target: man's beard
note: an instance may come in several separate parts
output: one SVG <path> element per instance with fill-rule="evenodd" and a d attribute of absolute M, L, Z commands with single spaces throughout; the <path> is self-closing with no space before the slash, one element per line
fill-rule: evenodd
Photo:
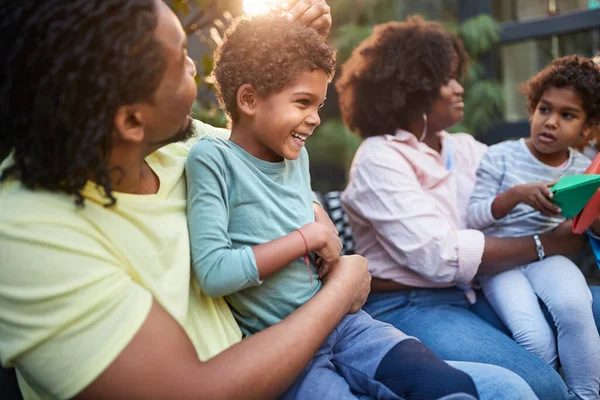
<path fill-rule="evenodd" d="M 175 133 L 170 137 L 161 141 L 156 142 L 151 145 L 161 147 L 172 143 L 183 142 L 187 141 L 196 134 L 192 121 L 192 117 L 188 115 L 186 121 L 182 127 Z"/>
<path fill-rule="evenodd" d="M 184 142 L 188 140 L 196 134 L 192 120 L 192 117 L 188 115 L 186 122 L 179 131 L 174 134 L 171 139 L 170 143 L 180 142 Z"/>

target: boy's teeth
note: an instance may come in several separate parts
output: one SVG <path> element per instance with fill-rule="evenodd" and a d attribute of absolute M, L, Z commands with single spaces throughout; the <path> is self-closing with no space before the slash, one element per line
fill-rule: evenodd
<path fill-rule="evenodd" d="M 293 131 L 292 136 L 300 140 L 305 141 L 306 141 L 307 137 L 308 136 L 301 135 L 295 132 L 294 133 Z"/>

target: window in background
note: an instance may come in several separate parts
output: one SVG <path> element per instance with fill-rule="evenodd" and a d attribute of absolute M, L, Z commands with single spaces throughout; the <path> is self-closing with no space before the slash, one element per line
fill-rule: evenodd
<path fill-rule="evenodd" d="M 596 0 L 493 0 L 494 17 L 500 22 L 519 21 L 544 17 L 553 14 L 587 9 L 598 8 L 600 5 L 600 1 Z"/>
<path fill-rule="evenodd" d="M 502 46 L 500 54 L 499 77 L 504 87 L 505 99 L 505 120 L 511 122 L 523 120 L 528 118 L 524 97 L 519 90 L 519 85 L 523 83 L 533 75 L 552 62 L 555 58 L 567 55 L 574 54 L 590 57 L 600 50 L 600 34 L 599 30 L 593 30 L 520 42 Z"/>

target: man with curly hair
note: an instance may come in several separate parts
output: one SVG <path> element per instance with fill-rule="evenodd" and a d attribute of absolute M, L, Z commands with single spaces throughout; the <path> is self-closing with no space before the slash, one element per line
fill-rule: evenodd
<path fill-rule="evenodd" d="M 257 17 L 249 20 L 241 20 L 229 30 L 216 52 L 214 73 L 219 100 L 232 122 L 231 140 L 203 137 L 192 149 L 186 167 L 188 182 L 188 216 L 190 231 L 193 269 L 203 291 L 211 296 L 225 296 L 244 333 L 250 337 L 285 318 L 322 290 L 322 282 L 326 282 L 331 264 L 339 261 L 341 246 L 337 233 L 313 218 L 308 158 L 304 145 L 320 122 L 318 112 L 325 99 L 327 86 L 334 73 L 335 51 L 313 29 L 296 24 L 290 25 L 271 17 Z M 374 320 L 363 311 L 355 309 L 342 320 L 317 353 L 303 374 L 282 398 L 289 399 L 355 399 L 357 395 L 394 399 L 433 399 L 452 395 L 458 398 L 471 398 L 478 395 L 471 377 L 441 360 L 419 341 L 406 335 L 389 325 Z M 509 393 L 506 398 L 527 398 L 534 395 L 515 375 L 491 366 L 458 363 L 454 366 L 506 383 L 501 393 Z M 480 389 L 479 395 L 484 398 L 501 395 L 495 390 Z"/>
<path fill-rule="evenodd" d="M 558 59 L 530 79 L 525 86 L 525 91 L 530 118 L 530 138 L 508 141 L 489 147 L 477 171 L 477 179 L 467 213 L 469 226 L 491 236 L 502 237 L 533 236 L 536 243 L 541 243 L 538 235 L 549 232 L 565 221 L 560 208 L 551 202 L 552 194 L 549 186 L 563 176 L 581 174 L 591 162 L 588 158 L 570 147 L 597 129 L 600 121 L 600 72 L 592 60 L 574 55 Z M 580 399 L 600 399 L 600 337 L 596 328 L 592 311 L 592 297 L 582 272 L 572 261 L 561 255 L 546 257 L 542 250 L 537 261 L 494 275 L 483 277 L 483 292 L 494 309 L 509 329 L 517 342 L 555 368 L 560 360 L 567 385 Z M 556 325 L 558 334 L 556 338 L 539 305 L 538 298 L 546 305 Z"/>
<path fill-rule="evenodd" d="M 342 260 L 333 266 L 323 289 L 303 307 L 273 327 L 240 342 L 242 335 L 225 301 L 205 296 L 191 277 L 184 166 L 193 141 L 179 142 L 191 134 L 227 137 L 229 133 L 189 119 L 188 114 L 196 96 L 195 67 L 187 55 L 185 33 L 173 12 L 159 0 L 25 0 L 1 3 L 0 38 L 0 141 L 13 151 L 0 168 L 0 356 L 3 366 L 15 366 L 23 398 L 200 399 L 274 398 L 284 392 L 302 372 L 316 351 L 348 310 L 360 308 L 368 292 L 369 278 L 364 260 Z M 324 0 L 289 0 L 288 15 L 327 33 L 332 20 Z"/>

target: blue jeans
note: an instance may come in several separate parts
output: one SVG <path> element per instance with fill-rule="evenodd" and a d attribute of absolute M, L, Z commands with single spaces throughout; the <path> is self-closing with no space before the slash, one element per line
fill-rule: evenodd
<path fill-rule="evenodd" d="M 374 320 L 363 310 L 344 318 L 321 347 L 303 373 L 280 399 L 379 399 L 402 400 L 405 392 L 408 398 L 456 400 L 473 400 L 478 392 L 481 399 L 534 399 L 535 395 L 523 380 L 514 373 L 496 366 L 457 362 L 445 363 L 415 339 L 409 337 L 390 325 Z"/>
<path fill-rule="evenodd" d="M 454 361 L 447 361 L 448 364 L 470 375 L 474 382 L 481 400 L 533 400 L 537 398 L 531 389 L 523 379 L 516 374 L 506 369 L 494 365 Z M 469 397 L 462 394 L 451 394 L 438 400 L 465 400 Z M 374 398 L 364 395 L 357 395 L 359 400 L 371 400 Z"/>
<path fill-rule="evenodd" d="M 492 276 L 486 277 L 483 284 L 483 291 L 488 301 L 505 324 L 510 330 L 515 341 L 539 357 L 553 367 L 557 366 L 559 355 L 566 384 L 581 399 L 589 399 L 600 400 L 600 339 L 592 313 L 592 298 L 584 277 L 578 267 L 568 258 L 561 256 L 554 256 Z M 545 304 L 551 315 L 557 330 L 557 337 L 542 311 L 538 297 Z"/>
<path fill-rule="evenodd" d="M 474 305 L 470 305 L 461 291 L 454 288 L 447 289 L 421 289 L 391 293 L 371 294 L 363 308 L 375 318 L 393 325 L 407 334 L 418 338 L 438 355 L 447 360 L 467 361 L 498 365 L 514 372 L 523 377 L 540 399 L 549 400 L 575 399 L 576 397 L 567 387 L 558 373 L 545 362 L 513 341 L 508 330 L 493 310 L 481 292 L 477 292 L 478 300 Z M 600 287 L 590 287 L 593 300 L 593 312 L 596 326 L 600 325 Z"/>

